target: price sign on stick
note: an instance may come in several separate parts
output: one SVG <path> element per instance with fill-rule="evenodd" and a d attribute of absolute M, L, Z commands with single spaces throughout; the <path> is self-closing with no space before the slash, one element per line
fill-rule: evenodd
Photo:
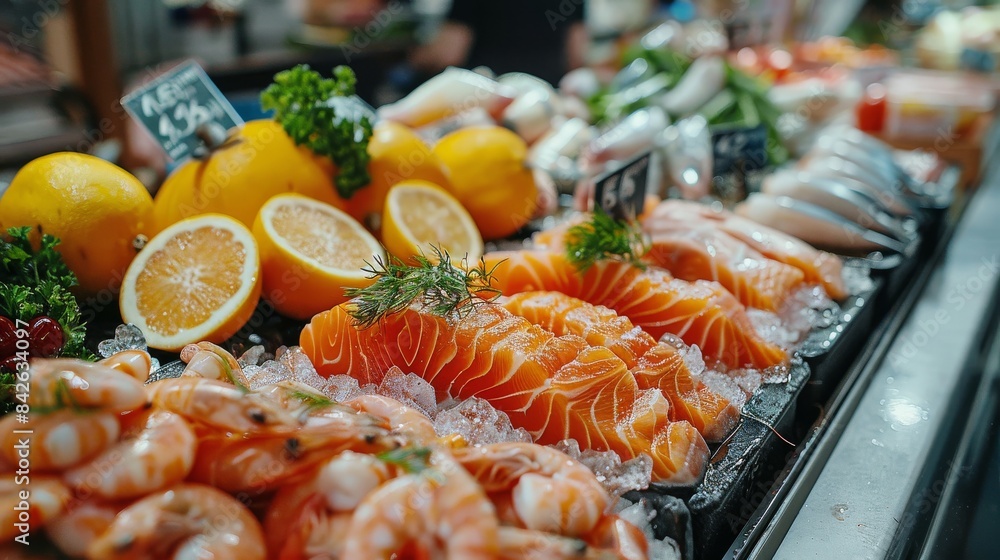
<path fill-rule="evenodd" d="M 131 116 L 141 123 L 153 136 L 172 160 L 179 161 L 191 155 L 202 143 L 197 134 L 199 127 L 210 125 L 226 130 L 244 123 L 228 101 L 196 62 L 188 61 L 124 97 L 121 103 Z"/>
<path fill-rule="evenodd" d="M 605 175 L 595 180 L 594 199 L 596 204 L 610 216 L 620 219 L 634 219 L 641 214 L 647 189 L 651 153 L 647 152 L 629 162 L 620 168 Z"/>

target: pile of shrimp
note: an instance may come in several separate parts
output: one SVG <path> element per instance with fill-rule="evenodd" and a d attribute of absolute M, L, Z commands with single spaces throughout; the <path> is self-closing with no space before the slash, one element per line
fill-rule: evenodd
<path fill-rule="evenodd" d="M 601 559 L 646 560 L 648 543 L 640 530 L 611 513 L 612 500 L 590 470 L 557 450 L 529 443 L 507 443 L 468 448 L 459 437 L 438 438 L 429 419 L 418 411 L 387 397 L 366 394 L 338 404 L 306 385 L 288 380 L 251 391 L 236 359 L 216 345 L 201 343 L 185 348 L 181 357 L 187 364 L 182 376 L 148 383 L 151 356 L 140 350 L 126 350 L 97 363 L 65 359 L 35 360 L 30 367 L 28 424 L 23 424 L 12 414 L 0 419 L 0 503 L 0 536 L 8 544 L 18 535 L 16 506 L 29 489 L 31 544 L 44 540 L 67 557 L 94 559 L 169 559 L 209 558 L 217 560 L 298 559 Z M 15 447 L 22 435 L 30 429 L 30 486 L 16 484 L 15 471 L 27 466 Z M 16 544 L 0 549 L 4 558 L 23 557 L 25 547 Z"/>

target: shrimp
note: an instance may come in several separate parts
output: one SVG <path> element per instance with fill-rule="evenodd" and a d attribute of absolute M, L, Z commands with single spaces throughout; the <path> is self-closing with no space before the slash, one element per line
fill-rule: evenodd
<path fill-rule="evenodd" d="M 474 448 L 455 449 L 453 453 L 457 461 L 479 481 L 489 493 L 510 493 L 515 513 L 525 528 L 575 537 L 583 537 L 595 527 L 611 503 L 611 499 L 593 473 L 583 465 L 555 449 L 529 443 L 500 443 Z"/>
<path fill-rule="evenodd" d="M 408 437 L 417 444 L 428 444 L 436 438 L 436 434 L 433 423 L 425 414 L 394 399 L 378 395 L 361 395 L 343 403 L 359 411 L 375 415 L 386 419 L 395 433 Z"/>
<path fill-rule="evenodd" d="M 648 543 L 645 536 L 639 528 L 615 515 L 605 515 L 588 537 L 588 541 L 591 545 L 606 549 L 614 550 L 620 560 L 648 560 Z"/>
<path fill-rule="evenodd" d="M 274 557 L 289 558 L 303 556 L 309 558 L 324 552 L 331 553 L 342 546 L 351 514 L 364 497 L 396 474 L 395 469 L 371 455 L 346 451 L 324 463 L 307 481 L 281 488 L 275 496 L 264 519 L 265 533 L 268 537 L 268 549 Z"/>
<path fill-rule="evenodd" d="M 362 500 L 352 517 L 344 547 L 344 558 L 388 559 L 398 552 L 410 546 L 436 553 L 443 552 L 442 558 L 470 560 L 495 558 L 499 550 L 498 537 L 499 522 L 495 510 L 481 487 L 445 453 L 437 452 L 431 455 L 431 468 L 419 474 L 406 474 L 385 483 Z"/>
<path fill-rule="evenodd" d="M 37 410 L 51 410 L 68 407 L 77 408 L 99 408 L 106 412 L 123 412 L 138 409 L 146 404 L 147 398 L 143 383 L 126 373 L 104 365 L 76 359 L 59 358 L 55 359 L 41 359 L 33 361 L 30 370 L 30 395 L 28 399 L 29 406 Z"/>
<path fill-rule="evenodd" d="M 119 352 L 98 362 L 110 368 L 125 372 L 131 376 L 144 383 L 148 380 L 152 367 L 152 361 L 148 352 L 141 350 L 132 349 Z"/>
<path fill-rule="evenodd" d="M 307 423 L 309 419 L 324 418 L 331 420 L 341 419 L 345 417 L 358 417 L 358 411 L 354 408 L 334 402 L 325 395 L 312 387 L 300 382 L 292 380 L 283 380 L 255 390 L 255 393 L 272 401 L 286 411 L 303 424 Z M 370 419 L 377 419 L 379 424 L 389 428 L 388 422 L 371 414 Z"/>
<path fill-rule="evenodd" d="M 8 542 L 21 534 L 29 534 L 31 530 L 41 527 L 56 518 L 65 508 L 71 497 L 70 491 L 57 478 L 51 477 L 32 475 L 29 481 L 28 476 L 10 477 L 0 477 L 0 541 Z"/>
<path fill-rule="evenodd" d="M 150 398 L 154 406 L 177 413 L 194 422 L 236 433 L 248 433 L 273 432 L 280 429 L 290 432 L 302 426 L 299 421 L 272 401 L 261 396 L 224 382 L 196 377 L 182 377 L 157 381 L 148 386 Z"/>
<path fill-rule="evenodd" d="M 189 473 L 194 462 L 197 440 L 194 431 L 181 416 L 168 411 L 154 410 L 143 413 L 133 420 L 134 425 L 123 434 L 123 439 L 90 461 L 64 473 L 64 481 L 79 493 L 90 492 L 101 498 L 112 499 L 136 498 L 183 480 Z"/>
<path fill-rule="evenodd" d="M 250 492 L 259 493 L 276 488 L 293 478 L 309 472 L 330 458 L 348 450 L 363 453 L 376 453 L 401 447 L 402 442 L 378 425 L 363 425 L 360 421 L 354 427 L 331 430 L 329 424 L 307 425 L 293 434 L 280 432 L 267 435 L 239 436 L 220 434 L 200 438 L 195 461 L 189 479 L 218 487 L 229 492 Z"/>
<path fill-rule="evenodd" d="M 243 387 L 250 387 L 250 383 L 235 357 L 230 353 L 215 344 L 203 341 L 196 344 L 190 344 L 184 347 L 180 354 L 180 359 L 187 364 L 181 376 L 206 378 L 225 382 Z"/>
<path fill-rule="evenodd" d="M 266 555 L 263 534 L 259 523 L 250 511 L 236 499 L 213 487 L 197 484 L 180 484 L 149 495 L 122 510 L 108 529 L 89 546 L 88 557 L 106 560 L 153 560 L 203 558 L 218 560 L 264 560 Z"/>
<path fill-rule="evenodd" d="M 12 466 L 30 467 L 31 471 L 60 471 L 78 464 L 95 456 L 118 440 L 120 433 L 120 425 L 116 414 L 108 412 L 81 413 L 70 409 L 62 409 L 49 414 L 28 413 L 28 421 L 25 425 L 12 413 L 0 419 L 0 455 L 4 462 Z M 21 430 L 34 432 L 27 434 L 13 433 Z"/>
<path fill-rule="evenodd" d="M 620 560 L 619 556 L 612 551 L 593 548 L 584 541 L 579 539 L 513 527 L 500 527 L 499 532 L 500 551 L 499 556 L 500 560 L 564 560 L 569 559 L 592 560 Z"/>
<path fill-rule="evenodd" d="M 50 522 L 46 528 L 46 533 L 50 541 L 62 552 L 68 556 L 75 558 L 84 557 L 89 546 L 110 527 L 118 513 L 125 507 L 125 503 L 93 501 L 88 500 L 72 505 L 60 516 Z"/>

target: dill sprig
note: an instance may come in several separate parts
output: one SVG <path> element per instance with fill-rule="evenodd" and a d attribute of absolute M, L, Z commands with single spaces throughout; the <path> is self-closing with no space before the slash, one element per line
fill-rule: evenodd
<path fill-rule="evenodd" d="M 588 221 L 571 227 L 566 233 L 565 244 L 568 258 L 571 264 L 580 271 L 584 272 L 600 260 L 612 260 L 627 263 L 644 270 L 647 266 L 641 259 L 650 249 L 649 242 L 636 221 L 616 220 L 599 208 L 595 208 L 592 218 Z"/>
<path fill-rule="evenodd" d="M 493 300 L 500 295 L 500 290 L 491 286 L 494 268 L 488 269 L 483 258 L 475 268 L 468 268 L 465 258 L 462 267 L 454 266 L 448 253 L 437 247 L 431 247 L 435 261 L 422 254 L 413 257 L 416 264 L 410 265 L 391 255 L 386 259 L 376 256 L 373 263 L 366 262 L 364 269 L 375 282 L 364 288 L 349 288 L 345 290 L 345 295 L 353 300 L 349 311 L 357 326 L 368 329 L 387 316 L 407 309 L 411 304 L 416 303 L 424 310 L 439 316 L 446 317 L 456 314 L 460 317 L 476 306 Z"/>
<path fill-rule="evenodd" d="M 385 463 L 397 466 L 407 473 L 419 473 L 428 468 L 431 449 L 424 447 L 403 447 L 382 452 L 376 455 L 378 459 Z"/>
<path fill-rule="evenodd" d="M 87 411 L 75 400 L 66 379 L 57 379 L 55 383 L 54 391 L 52 395 L 53 401 L 46 400 L 45 404 L 37 404 L 30 407 L 30 412 L 43 415 L 51 414 L 59 410 L 67 408 L 77 413 L 81 413 Z"/>
<path fill-rule="evenodd" d="M 310 410 L 325 408 L 335 405 L 336 402 L 323 395 L 303 390 L 296 390 L 290 393 L 290 396 L 300 401 Z"/>

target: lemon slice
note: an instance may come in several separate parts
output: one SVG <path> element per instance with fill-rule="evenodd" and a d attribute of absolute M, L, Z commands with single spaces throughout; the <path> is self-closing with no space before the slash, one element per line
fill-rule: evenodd
<path fill-rule="evenodd" d="M 264 296 L 279 313 L 298 319 L 307 319 L 345 301 L 344 289 L 348 287 L 362 288 L 374 282 L 362 268 L 385 254 L 378 241 L 358 222 L 346 213 L 328 204 L 295 194 L 283 194 L 271 198 L 261 207 L 253 226 L 253 232 L 261 251 Z"/>
<path fill-rule="evenodd" d="M 483 239 L 471 216 L 458 200 L 441 188 L 431 183 L 413 180 L 400 183 L 390 189 L 384 208 L 382 230 L 383 242 L 390 253 L 404 260 L 421 253 L 429 257 L 433 255 L 432 247 L 437 247 L 447 252 L 456 263 L 467 257 L 469 264 L 479 260 L 484 250 Z"/>
<path fill-rule="evenodd" d="M 220 214 L 204 214 L 175 223 L 151 239 L 130 264 L 123 280 L 119 301 L 123 321 L 137 325 L 142 330 L 150 347 L 165 350 L 178 350 L 187 344 L 205 340 L 219 343 L 236 333 L 252 315 L 261 291 L 260 259 L 257 245 L 251 232 L 237 220 Z"/>

